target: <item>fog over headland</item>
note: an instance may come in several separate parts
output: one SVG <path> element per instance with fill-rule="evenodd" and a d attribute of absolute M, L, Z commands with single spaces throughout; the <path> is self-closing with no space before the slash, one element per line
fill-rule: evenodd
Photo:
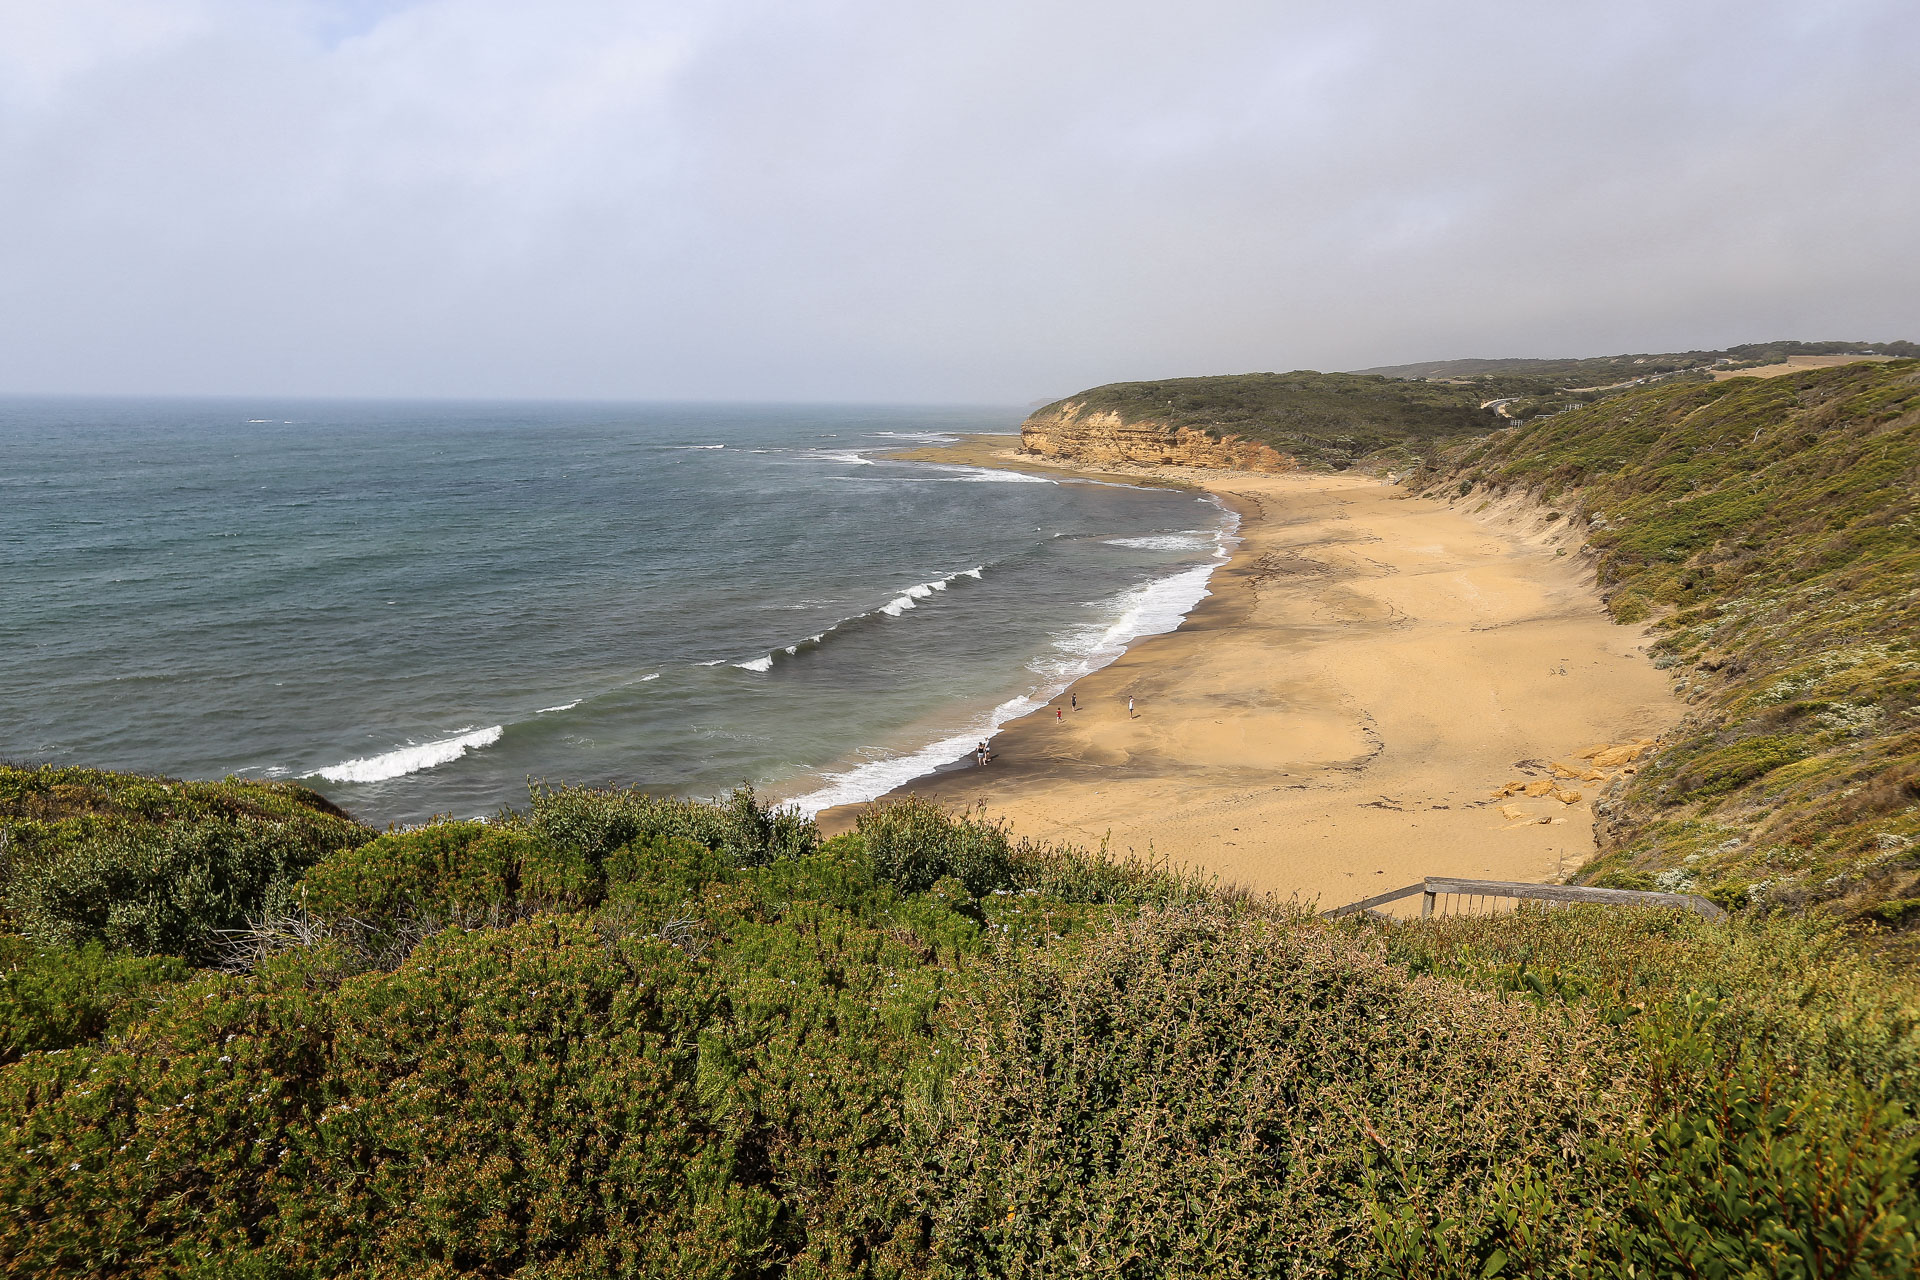
<path fill-rule="evenodd" d="M 1570 3 L 1100 3 L 514 0 L 0 0 L 0 392 L 240 393 L 1026 402 L 1121 378 L 1300 367 L 1341 368 L 1445 356 L 1599 354 L 1791 337 L 1920 338 L 1920 27 L 1910 0 Z"/>

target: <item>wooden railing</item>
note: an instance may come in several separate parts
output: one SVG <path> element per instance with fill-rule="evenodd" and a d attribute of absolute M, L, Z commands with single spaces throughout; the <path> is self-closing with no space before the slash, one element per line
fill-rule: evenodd
<path fill-rule="evenodd" d="M 1725 911 L 1700 896 L 1687 894 L 1464 879 L 1448 877 L 1428 877 L 1420 883 L 1387 892 L 1322 913 L 1328 919 L 1372 911 L 1381 906 L 1419 894 L 1423 896 L 1421 918 L 1435 916 L 1437 901 L 1443 895 L 1468 898 L 1538 900 L 1552 903 L 1674 907 L 1693 911 L 1709 919 L 1725 919 Z"/>

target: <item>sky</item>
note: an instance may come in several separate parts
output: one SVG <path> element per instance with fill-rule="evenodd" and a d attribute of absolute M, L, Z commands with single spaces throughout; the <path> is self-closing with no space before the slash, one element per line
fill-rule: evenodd
<path fill-rule="evenodd" d="M 1111 380 L 1509 355 L 1564 356 L 1702 348 L 1777 338 L 1920 339 L 1920 32 L 1912 0 L 1448 0 L 1184 0 L 700 0 L 420 0 L 0 0 L 0 393 L 294 395 L 1037 403 Z"/>

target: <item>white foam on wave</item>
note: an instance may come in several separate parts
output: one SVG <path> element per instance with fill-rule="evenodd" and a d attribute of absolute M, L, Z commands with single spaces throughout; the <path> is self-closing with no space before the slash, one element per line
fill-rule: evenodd
<path fill-rule="evenodd" d="M 789 803 L 809 817 L 834 806 L 866 802 L 969 753 L 978 742 L 991 738 L 1001 726 L 1043 705 L 1046 699 L 1025 695 L 1007 700 L 970 724 L 965 730 L 943 738 L 912 753 L 871 760 L 840 773 L 828 775 L 823 786 Z"/>
<path fill-rule="evenodd" d="M 955 467 L 942 464 L 932 464 L 943 470 L 961 473 L 936 479 L 947 482 L 984 483 L 1019 483 L 1053 485 L 1060 483 L 1052 478 L 1015 470 L 971 467 Z"/>
<path fill-rule="evenodd" d="M 698 444 L 700 445 L 667 446 L 668 449 L 675 451 L 690 451 L 723 450 L 728 446 L 722 444 Z"/>
<path fill-rule="evenodd" d="M 1107 616 L 1103 621 L 1071 629 L 1054 640 L 1054 647 L 1060 657 L 1038 659 L 1031 668 L 1053 682 L 1071 682 L 1115 660 L 1134 640 L 1175 630 L 1194 607 L 1210 594 L 1209 580 L 1218 562 L 1197 565 L 1128 589 L 1095 606 Z"/>
<path fill-rule="evenodd" d="M 898 618 L 906 610 L 917 608 L 917 602 L 937 592 L 945 591 L 951 583 L 961 577 L 981 578 L 985 566 L 977 566 L 972 569 L 949 574 L 942 578 L 918 584 L 908 588 L 904 593 L 879 608 L 877 612 Z"/>
<path fill-rule="evenodd" d="M 579 705 L 581 700 L 577 699 L 569 703 L 538 709 L 535 714 L 546 714 L 562 712 L 570 710 Z"/>
<path fill-rule="evenodd" d="M 505 727 L 497 725 L 463 732 L 453 737 L 405 746 L 377 755 L 350 760 L 303 775 L 341 783 L 363 783 L 376 782 L 430 769 L 459 759 L 469 751 L 480 749 L 499 741 Z"/>
<path fill-rule="evenodd" d="M 930 444 L 944 444 L 957 442 L 959 437 L 949 433 L 933 431 L 876 431 L 869 434 L 877 437 L 895 439 Z"/>
<path fill-rule="evenodd" d="M 1056 657 L 1039 659 L 1029 667 L 1041 680 L 1033 691 L 1006 700 L 958 731 L 913 752 L 866 761 L 842 772 L 825 775 L 819 787 L 790 803 L 808 816 L 839 805 L 867 802 L 965 755 L 980 741 L 990 740 L 1002 726 L 1040 708 L 1080 678 L 1115 661 L 1134 640 L 1176 630 L 1196 605 L 1210 594 L 1210 575 L 1229 557 L 1228 545 L 1237 540 L 1238 514 L 1218 503 L 1223 515 L 1220 531 L 1210 536 L 1217 546 L 1212 560 L 1125 590 L 1093 606 L 1106 616 L 1100 622 L 1068 630 L 1055 640 Z M 963 575 L 979 578 L 980 568 Z"/>
<path fill-rule="evenodd" d="M 1146 550 L 1179 551 L 1201 550 L 1217 542 L 1217 534 L 1205 531 L 1193 531 L 1174 534 L 1164 534 L 1106 539 L 1104 544 L 1115 546 Z"/>
<path fill-rule="evenodd" d="M 773 662 L 773 656 L 769 654 L 756 659 L 731 664 L 740 669 L 763 673 L 771 669 Z"/>
<path fill-rule="evenodd" d="M 810 452 L 810 456 L 817 460 L 841 463 L 850 465 L 869 466 L 877 465 L 875 460 L 853 451 L 846 451 L 822 449 L 817 449 Z"/>
<path fill-rule="evenodd" d="M 641 676 L 639 682 L 645 682 L 654 680 L 659 678 L 661 673 L 657 672 Z"/>

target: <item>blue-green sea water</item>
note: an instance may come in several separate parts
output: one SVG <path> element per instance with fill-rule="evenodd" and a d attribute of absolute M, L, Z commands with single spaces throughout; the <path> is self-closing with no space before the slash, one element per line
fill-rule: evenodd
<path fill-rule="evenodd" d="M 171 773 L 300 779 L 363 818 L 380 823 L 483 813 L 524 801 L 528 780 L 627 784 L 704 798 L 745 782 L 808 809 L 869 797 L 965 755 L 972 744 L 1145 634 L 1172 629 L 1200 597 L 1230 535 L 1230 514 L 1190 493 L 890 460 L 885 451 L 971 431 L 1014 430 L 1018 410 L 932 408 L 17 399 L 0 403 L 0 758 Z"/>

